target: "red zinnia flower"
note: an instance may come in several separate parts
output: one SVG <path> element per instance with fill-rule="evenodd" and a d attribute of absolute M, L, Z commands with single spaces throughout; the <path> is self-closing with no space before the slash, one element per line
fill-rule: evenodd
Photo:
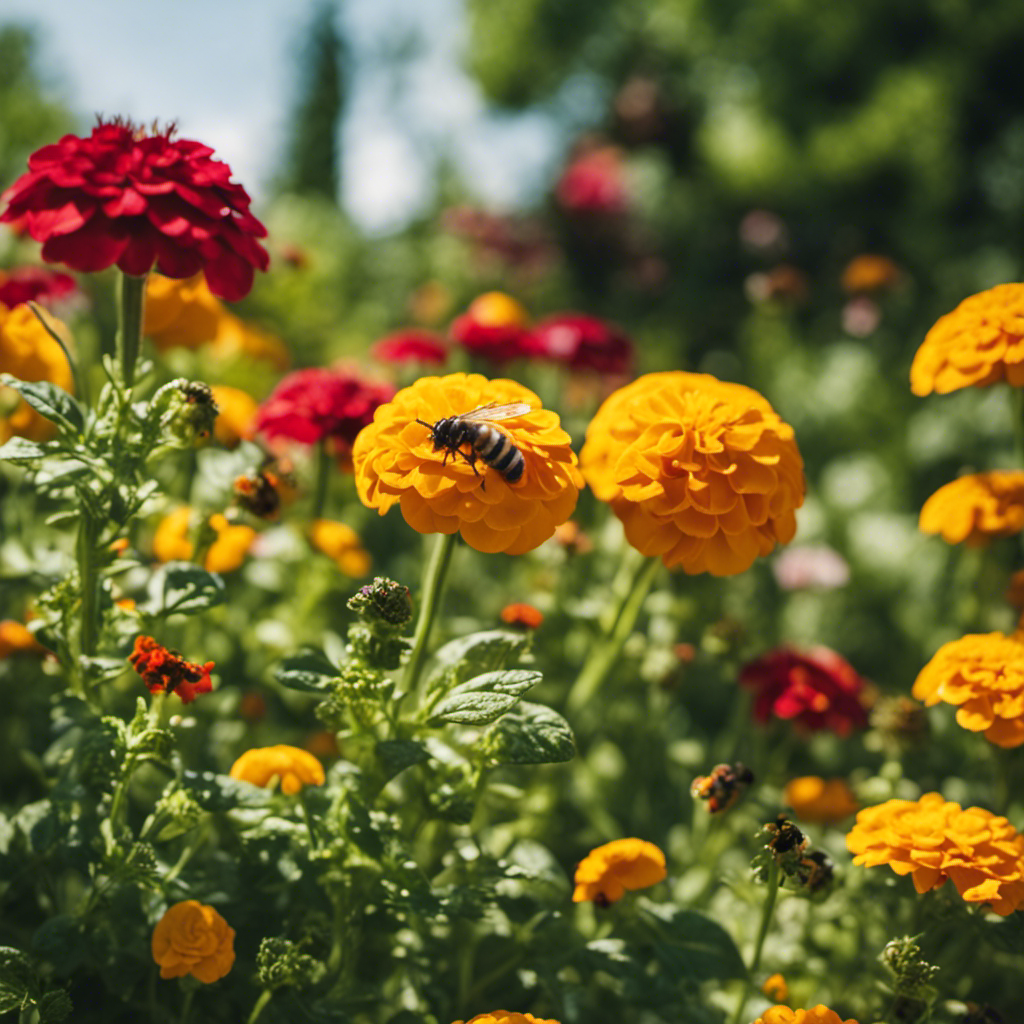
<path fill-rule="evenodd" d="M 793 720 L 808 730 L 830 730 L 842 736 L 867 725 L 868 717 L 863 698 L 865 683 L 852 666 L 836 652 L 824 647 L 817 647 L 805 653 L 783 648 L 771 651 L 743 668 L 739 682 L 755 691 L 754 718 L 764 723 L 773 717 Z"/>
<path fill-rule="evenodd" d="M 70 275 L 40 267 L 21 267 L 7 273 L 0 271 L 0 303 L 10 308 L 32 301 L 48 303 L 69 298 L 76 290 L 76 282 Z"/>
<path fill-rule="evenodd" d="M 489 292 L 478 297 L 470 305 L 465 313 L 454 321 L 451 327 L 451 337 L 471 353 L 498 364 L 536 354 L 536 348 L 529 330 L 529 313 L 518 301 L 501 292 Z"/>
<path fill-rule="evenodd" d="M 433 332 L 417 329 L 408 329 L 397 332 L 377 341 L 372 347 L 371 354 L 377 360 L 386 363 L 400 363 L 415 362 L 436 365 L 445 364 L 448 354 L 447 347 L 442 339 Z"/>
<path fill-rule="evenodd" d="M 622 168 L 622 161 L 618 150 L 610 146 L 604 146 L 581 154 L 571 161 L 563 171 L 555 187 L 555 195 L 560 206 L 567 211 L 576 213 L 619 214 L 625 212 L 629 204 Z"/>
<path fill-rule="evenodd" d="M 590 369 L 606 375 L 627 375 L 631 369 L 633 354 L 632 342 L 623 331 L 599 319 L 582 314 L 566 313 L 547 318 L 533 330 L 533 338 L 540 355 L 574 369 Z"/>
<path fill-rule="evenodd" d="M 394 390 L 388 385 L 369 382 L 353 374 L 335 370 L 313 368 L 296 371 L 286 376 L 263 404 L 257 415 L 255 429 L 270 441 L 284 439 L 309 445 L 328 439 L 338 442 L 344 452 L 349 450 L 360 430 L 372 421 L 375 408 L 393 398 Z"/>
<path fill-rule="evenodd" d="M 172 138 L 173 129 L 146 135 L 132 125 L 118 121 L 99 124 L 86 139 L 68 134 L 60 142 L 40 148 L 29 159 L 29 169 L 0 198 L 7 206 L 0 221 L 22 221 L 28 234 L 43 244 L 42 255 L 47 262 L 61 262 L 80 272 L 95 272 L 116 264 L 125 273 L 141 277 L 154 267 L 168 277 L 185 279 L 203 270 L 211 291 L 225 300 L 238 300 L 250 291 L 255 267 L 265 271 L 270 258 L 256 239 L 267 236 L 265 227 L 249 212 L 250 198 L 242 186 L 231 181 L 230 166 L 212 158 L 213 150 L 197 142 Z"/>
<path fill-rule="evenodd" d="M 182 656 L 161 646 L 153 637 L 140 635 L 135 641 L 132 653 L 128 659 L 152 694 L 163 692 L 176 693 L 185 704 L 192 703 L 198 694 L 211 692 L 213 688 L 209 673 L 215 662 L 208 662 L 202 665 L 186 661 Z"/>

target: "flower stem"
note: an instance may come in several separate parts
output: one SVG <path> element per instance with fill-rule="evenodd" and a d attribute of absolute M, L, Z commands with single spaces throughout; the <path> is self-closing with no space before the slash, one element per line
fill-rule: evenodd
<path fill-rule="evenodd" d="M 318 840 L 314 829 L 313 820 L 308 805 L 304 790 L 300 790 L 298 794 L 298 798 L 307 829 L 309 834 L 311 850 L 317 850 L 319 846 Z"/>
<path fill-rule="evenodd" d="M 437 534 L 430 557 L 425 567 L 420 596 L 421 606 L 413 638 L 413 647 L 405 669 L 404 685 L 407 693 L 415 690 L 428 653 L 428 645 L 449 565 L 456 541 L 456 534 Z"/>
<path fill-rule="evenodd" d="M 195 995 L 196 989 L 190 986 L 185 993 L 181 1015 L 179 1019 L 179 1024 L 186 1024 L 190 1014 L 192 1002 Z"/>
<path fill-rule="evenodd" d="M 732 1020 L 732 1024 L 740 1024 L 746 1004 L 749 989 L 753 984 L 753 979 L 759 967 L 765 941 L 771 922 L 781 879 L 778 863 L 773 857 L 770 862 L 768 879 L 760 926 L 748 975 Z"/>
<path fill-rule="evenodd" d="M 136 365 L 140 349 L 143 322 L 146 276 L 137 276 L 121 273 L 118 280 L 118 294 L 119 324 L 117 336 L 117 352 L 125 387 L 130 388 L 134 385 Z"/>
<path fill-rule="evenodd" d="M 262 1012 L 273 996 L 273 991 L 270 989 L 265 989 L 258 998 L 248 1019 L 246 1024 L 255 1024 Z"/>
<path fill-rule="evenodd" d="M 316 445 L 315 468 L 315 480 L 311 519 L 314 520 L 321 519 L 326 502 L 327 488 L 331 463 L 331 459 L 326 446 L 326 439 L 321 439 Z"/>
<path fill-rule="evenodd" d="M 79 648 L 82 657 L 92 657 L 96 652 L 99 628 L 99 577 L 97 551 L 99 531 L 99 525 L 89 509 L 82 507 L 80 515 L 76 549 L 81 588 Z"/>
<path fill-rule="evenodd" d="M 616 664 L 623 648 L 635 625 L 640 611 L 660 566 L 658 559 L 649 558 L 638 565 L 629 588 L 618 607 L 609 630 L 593 649 L 571 689 L 567 701 L 567 710 L 578 711 L 595 696 Z"/>

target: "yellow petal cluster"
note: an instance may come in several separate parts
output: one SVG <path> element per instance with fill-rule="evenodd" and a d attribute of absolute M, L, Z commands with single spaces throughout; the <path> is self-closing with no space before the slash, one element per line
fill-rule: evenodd
<path fill-rule="evenodd" d="M 242 565 L 256 537 L 256 532 L 252 527 L 230 523 L 223 514 L 215 514 L 209 518 L 209 526 L 216 532 L 216 538 L 208 549 L 204 559 L 204 567 L 207 571 L 222 573 L 234 571 Z M 184 505 L 165 516 L 157 526 L 153 540 L 153 554 L 159 562 L 191 560 L 195 550 L 192 535 L 193 510 Z"/>
<path fill-rule="evenodd" d="M 392 401 L 378 407 L 372 423 L 360 432 L 353 449 L 353 465 L 358 494 L 363 503 L 383 514 L 397 503 L 407 523 L 420 533 L 460 533 L 468 545 L 482 552 L 526 553 L 544 542 L 572 515 L 582 482 L 568 434 L 560 427 L 557 413 L 541 408 L 538 397 L 522 385 L 507 379 L 490 380 L 478 374 L 457 373 L 442 377 L 424 377 L 397 393 Z M 430 429 L 415 421 L 419 419 L 431 425 L 444 418 L 464 414 L 487 403 L 529 403 L 530 411 L 498 425 L 524 456 L 525 469 L 521 479 L 510 486 L 499 472 L 477 459 L 475 471 L 465 458 L 433 448 Z"/>
<path fill-rule="evenodd" d="M 213 340 L 217 333 L 221 318 L 228 315 L 225 307 L 210 291 L 202 274 L 181 280 L 164 277 L 158 274 L 150 274 L 147 279 L 144 312 L 144 331 L 160 351 L 176 347 L 194 349 Z"/>
<path fill-rule="evenodd" d="M 806 776 L 792 779 L 786 785 L 783 796 L 784 804 L 792 809 L 796 818 L 806 822 L 833 823 L 850 816 L 858 809 L 859 805 L 846 781 L 840 778 L 826 780 L 816 776 Z"/>
<path fill-rule="evenodd" d="M 915 395 L 924 396 L 933 392 L 944 394 L 970 386 L 987 386 L 1004 379 L 1014 386 L 1024 385 L 1024 282 L 999 285 L 969 297 L 951 312 L 940 318 L 927 334 L 914 357 L 910 375 L 911 389 Z"/>
<path fill-rule="evenodd" d="M 574 878 L 573 902 L 593 901 L 605 905 L 618 901 L 627 890 L 637 890 L 655 885 L 666 877 L 666 862 L 664 853 L 655 844 L 636 838 L 626 838 L 613 841 L 593 849 L 577 866 Z"/>
<path fill-rule="evenodd" d="M 993 538 L 1013 535 L 1024 529 L 1024 472 L 1008 470 L 969 474 L 941 487 L 927 499 L 920 513 L 919 528 L 924 533 L 941 535 L 946 542 L 952 544 L 965 543 L 969 546 L 981 546 Z"/>
<path fill-rule="evenodd" d="M 795 510 L 802 504 L 805 490 L 803 464 L 792 430 L 759 393 L 741 385 L 720 381 L 710 375 L 674 371 L 648 374 L 612 394 L 599 409 L 589 427 L 581 456 L 581 470 L 598 498 L 609 503 L 623 523 L 628 541 L 645 555 L 661 557 L 667 567 L 679 566 L 689 574 L 732 575 L 746 570 L 757 557 L 792 539 L 796 529 Z"/>
<path fill-rule="evenodd" d="M 157 924 L 152 936 L 151 947 L 153 959 L 160 967 L 160 978 L 169 979 L 190 975 L 203 983 L 210 984 L 225 976 L 231 969 L 235 960 L 233 944 L 235 932 L 214 908 L 194 900 L 188 900 L 171 905 Z"/>
<path fill-rule="evenodd" d="M 242 754 L 235 762 L 230 771 L 230 777 L 262 787 L 270 785 L 275 778 L 280 780 L 281 792 L 290 795 L 296 794 L 306 785 L 322 785 L 325 780 L 325 773 L 319 760 L 308 751 L 290 745 L 277 745 L 263 748 L 254 748 Z"/>
<path fill-rule="evenodd" d="M 974 732 L 983 732 L 989 741 L 1003 748 L 1017 747 L 1024 743 L 1024 636 L 994 632 L 986 634 L 969 634 L 943 645 L 920 672 L 912 688 L 912 696 L 930 706 L 943 702 L 957 707 L 956 719 L 959 726 Z"/>
<path fill-rule="evenodd" d="M 211 390 L 218 409 L 218 413 L 214 425 L 214 438 L 225 447 L 233 449 L 243 440 L 251 438 L 254 432 L 255 419 L 259 406 L 255 399 L 245 391 L 234 387 L 222 385 L 212 385 Z"/>
<path fill-rule="evenodd" d="M 776 1002 L 782 1003 L 788 999 L 789 995 L 788 985 L 784 977 L 781 973 L 775 973 L 766 979 L 761 988 L 762 993 L 768 998 Z"/>
<path fill-rule="evenodd" d="M 456 1021 L 452 1024 L 560 1024 L 555 1019 L 545 1019 L 537 1018 L 529 1013 L 521 1013 L 499 1009 L 476 1015 L 467 1021 Z"/>
<path fill-rule="evenodd" d="M 1024 905 L 1024 839 L 1006 819 L 981 808 L 962 809 L 958 803 L 946 801 L 939 793 L 931 792 L 914 801 L 895 799 L 860 811 L 846 840 L 849 850 L 856 855 L 853 863 L 870 867 L 887 864 L 900 876 L 910 874 L 918 894 L 943 885 L 949 878 L 965 901 L 990 904 L 991 911 L 1005 917 Z"/>
<path fill-rule="evenodd" d="M 371 567 L 371 558 L 363 546 L 358 534 L 346 524 L 337 521 L 318 519 L 311 524 L 309 537 L 313 545 L 334 561 L 343 574 L 357 579 L 368 574 Z"/>
<path fill-rule="evenodd" d="M 859 1024 L 852 1018 L 844 1022 L 837 1013 L 823 1004 L 807 1009 L 792 1009 L 786 1006 L 777 1006 L 769 1008 L 754 1024 Z"/>
<path fill-rule="evenodd" d="M 24 381 L 47 381 L 70 393 L 73 387 L 73 378 L 66 358 L 59 344 L 52 339 L 27 304 L 22 304 L 10 309 L 0 304 L 0 370 Z M 0 445 L 16 435 L 34 440 L 45 440 L 53 433 L 54 425 L 37 413 L 13 390 L 0 385 Z M 50 315 L 48 319 L 56 331 L 63 332 L 66 328 Z"/>

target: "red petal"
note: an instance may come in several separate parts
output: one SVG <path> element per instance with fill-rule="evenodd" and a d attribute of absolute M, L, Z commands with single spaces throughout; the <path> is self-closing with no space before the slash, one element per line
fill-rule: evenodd
<path fill-rule="evenodd" d="M 116 195 L 116 197 L 105 203 L 103 209 L 105 214 L 111 218 L 133 216 L 139 216 L 146 212 L 147 202 L 145 198 L 131 187 L 126 187 Z"/>
<path fill-rule="evenodd" d="M 182 279 L 190 277 L 200 272 L 203 268 L 203 260 L 197 250 L 186 248 L 165 237 L 159 237 L 157 243 L 157 269 L 167 277 Z"/>
<path fill-rule="evenodd" d="M 206 257 L 205 274 L 208 286 L 213 294 L 227 301 L 238 301 L 248 294 L 253 284 L 254 270 L 252 265 L 223 246 L 220 253 L 211 259 L 204 251 Z"/>
<path fill-rule="evenodd" d="M 147 225 L 143 230 L 133 227 L 131 231 L 129 243 L 117 262 L 118 267 L 127 274 L 138 276 L 143 276 L 151 270 L 156 258 L 157 236 Z"/>
<path fill-rule="evenodd" d="M 82 229 L 71 234 L 51 237 L 44 242 L 41 256 L 48 262 L 61 262 L 80 272 L 94 272 L 107 268 L 117 260 L 127 244 L 127 239 L 118 235 L 113 225 L 98 212 Z"/>

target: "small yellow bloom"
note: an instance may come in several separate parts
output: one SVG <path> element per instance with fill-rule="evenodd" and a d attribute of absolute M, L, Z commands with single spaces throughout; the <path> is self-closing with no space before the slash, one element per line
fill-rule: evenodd
<path fill-rule="evenodd" d="M 797 818 L 807 822 L 830 823 L 840 821 L 856 812 L 859 805 L 846 781 L 840 778 L 827 780 L 814 776 L 793 778 L 785 787 L 783 798 L 785 805 L 791 808 Z"/>
<path fill-rule="evenodd" d="M 784 1002 L 788 1000 L 789 994 L 788 986 L 782 974 L 776 973 L 769 977 L 764 983 L 761 990 L 766 997 L 776 1002 Z"/>
<path fill-rule="evenodd" d="M 256 531 L 248 526 L 229 523 L 224 515 L 216 514 L 210 517 L 209 525 L 218 535 L 207 552 L 204 561 L 204 568 L 211 572 L 225 573 L 238 569 L 242 564 L 256 537 Z M 159 562 L 178 561 L 191 561 L 194 551 L 194 545 L 190 535 L 194 510 L 184 505 L 168 514 L 158 525 L 153 538 L 153 553 Z"/>
<path fill-rule="evenodd" d="M 852 1018 L 844 1022 L 839 1015 L 824 1005 L 820 1004 L 810 1009 L 792 1009 L 786 1006 L 776 1006 L 765 1011 L 762 1017 L 752 1024 L 859 1024 Z"/>
<path fill-rule="evenodd" d="M 478 296 L 467 309 L 467 315 L 480 326 L 487 327 L 526 326 L 530 321 L 529 313 L 521 303 L 505 293 L 493 291 Z"/>
<path fill-rule="evenodd" d="M 212 340 L 211 351 L 218 358 L 229 361 L 241 359 L 267 363 L 276 370 L 283 372 L 291 366 L 291 353 L 283 341 L 274 335 L 253 324 L 244 321 L 230 313 L 225 313 L 219 320 L 216 336 Z"/>
<path fill-rule="evenodd" d="M 230 777 L 262 787 L 270 786 L 275 779 L 279 779 L 281 791 L 289 795 L 297 794 L 306 785 L 322 785 L 325 780 L 324 770 L 318 759 L 309 752 L 290 745 L 277 745 L 268 747 L 252 749 L 242 754 L 235 762 L 230 771 Z"/>
<path fill-rule="evenodd" d="M 334 561 L 343 574 L 355 578 L 363 577 L 369 573 L 371 566 L 371 557 L 362 545 L 360 538 L 352 528 L 341 522 L 322 519 L 313 522 L 310 528 L 310 539 L 314 546 Z"/>
<path fill-rule="evenodd" d="M 147 279 L 144 316 L 144 331 L 160 351 L 175 347 L 194 349 L 213 340 L 217 333 L 221 318 L 228 315 L 226 308 L 210 291 L 202 274 L 183 280 L 174 279 L 151 273 Z"/>
<path fill-rule="evenodd" d="M 619 900 L 627 890 L 643 889 L 654 885 L 666 877 L 666 862 L 664 854 L 655 844 L 636 838 L 627 838 L 613 841 L 593 849 L 580 863 L 575 871 L 573 902 L 592 901 L 604 906 Z"/>
<path fill-rule="evenodd" d="M 993 538 L 1010 536 L 1024 529 L 1024 471 L 992 471 L 966 475 L 941 487 L 927 499 L 920 513 L 919 529 L 926 534 L 940 534 L 948 544 L 964 543 L 968 546 L 982 546 Z"/>
<path fill-rule="evenodd" d="M 503 1010 L 499 1009 L 477 1015 L 465 1022 L 457 1021 L 453 1024 L 560 1024 L 555 1019 L 545 1019 L 537 1018 L 531 1014 Z"/>
<path fill-rule="evenodd" d="M 842 289 L 849 294 L 854 294 L 878 291 L 892 286 L 900 281 L 902 273 L 898 265 L 890 257 L 868 254 L 862 254 L 852 259 L 844 269 L 841 280 Z"/>
<path fill-rule="evenodd" d="M 151 945 L 153 959 L 160 967 L 160 977 L 170 979 L 190 975 L 203 983 L 210 984 L 225 976 L 231 969 L 235 960 L 233 945 L 235 932 L 215 909 L 194 900 L 187 900 L 170 906 L 154 929 Z"/>
<path fill-rule="evenodd" d="M 45 653 L 45 649 L 36 641 L 32 633 L 21 623 L 14 620 L 0 620 L 0 660 L 8 658 L 14 654 L 40 654 Z"/>
<path fill-rule="evenodd" d="M 214 427 L 214 438 L 225 447 L 232 449 L 238 446 L 242 440 L 251 438 L 254 432 L 255 419 L 259 406 L 254 398 L 240 389 L 223 385 L 212 385 L 211 390 L 218 409 L 218 413 Z"/>

